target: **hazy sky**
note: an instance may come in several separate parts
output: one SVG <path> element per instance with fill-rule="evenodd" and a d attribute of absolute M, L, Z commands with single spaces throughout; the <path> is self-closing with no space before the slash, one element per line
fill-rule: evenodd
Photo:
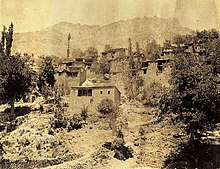
<path fill-rule="evenodd" d="M 8 26 L 11 21 L 14 22 L 15 32 L 23 32 L 39 30 L 63 21 L 73 22 L 72 23 L 104 25 L 115 21 L 133 18 L 136 17 L 151 16 L 166 17 L 179 17 L 181 25 L 197 29 L 209 28 L 216 25 L 219 29 L 219 22 L 220 4 L 219 0 L 0 0 L 0 26 L 4 24 L 4 25 Z"/>

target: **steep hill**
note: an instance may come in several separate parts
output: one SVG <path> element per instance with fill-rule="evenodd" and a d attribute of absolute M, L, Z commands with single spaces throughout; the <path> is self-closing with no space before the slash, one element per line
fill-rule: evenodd
<path fill-rule="evenodd" d="M 121 20 L 104 26 L 94 25 L 85 25 L 75 24 L 67 22 L 62 22 L 40 31 L 23 33 L 15 33 L 14 37 L 13 52 L 30 53 L 28 54 L 34 53 L 35 56 L 43 55 L 47 55 L 66 56 L 67 42 L 67 37 L 68 33 L 71 33 L 72 39 L 71 38 L 70 48 L 73 49 L 79 48 L 82 50 L 84 50 L 90 46 L 96 47 L 101 52 L 103 49 L 105 44 L 110 44 L 114 47 L 127 47 L 127 41 L 130 36 L 134 45 L 137 40 L 140 43 L 141 47 L 145 46 L 148 41 L 154 39 L 161 43 L 166 39 L 172 38 L 176 33 L 182 34 L 186 34 L 191 32 L 192 30 L 181 26 L 179 22 L 176 18 L 171 18 L 167 19 L 155 17 L 144 17 L 142 18 L 136 18 L 128 20 Z"/>

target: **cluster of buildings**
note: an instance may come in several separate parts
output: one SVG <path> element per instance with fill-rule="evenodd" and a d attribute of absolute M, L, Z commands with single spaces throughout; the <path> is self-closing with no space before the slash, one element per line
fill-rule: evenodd
<path fill-rule="evenodd" d="M 111 99 L 116 104 L 120 104 L 121 96 L 120 92 L 116 86 L 103 83 L 94 83 L 90 82 L 87 78 L 87 72 L 90 71 L 93 61 L 92 59 L 84 58 L 76 58 L 75 60 L 71 60 L 67 58 L 67 59 L 61 62 L 58 68 L 57 74 L 56 76 L 58 85 L 63 87 L 65 94 L 70 96 L 74 96 L 72 100 L 70 105 L 74 107 L 80 107 L 85 106 L 96 107 L 98 103 L 102 100 L 106 98 Z M 159 83 L 165 86 L 169 86 L 168 82 L 171 71 L 172 65 L 172 61 L 176 54 L 177 50 L 177 46 L 169 46 L 171 47 L 162 48 L 161 50 L 160 59 L 147 60 L 142 53 L 133 53 L 133 61 L 139 63 L 139 68 L 137 73 L 141 76 L 144 81 L 145 86 L 149 86 L 153 83 Z M 102 57 L 106 59 L 111 65 L 111 74 L 120 73 L 123 71 L 125 62 L 128 62 L 129 58 L 128 51 L 126 48 L 113 48 L 115 49 L 110 49 L 101 53 Z M 182 45 L 178 47 L 180 49 L 187 54 L 193 53 L 198 55 L 202 55 L 205 51 L 203 47 L 200 45 L 187 44 L 189 45 Z"/>
<path fill-rule="evenodd" d="M 114 104 L 119 105 L 120 103 L 121 98 L 121 94 L 117 87 L 116 86 L 105 83 L 93 83 L 87 79 L 87 72 L 91 70 L 90 69 L 92 65 L 92 59 L 80 58 L 76 58 L 75 60 L 71 60 L 67 59 L 63 61 L 59 64 L 56 76 L 57 83 L 62 89 L 63 87 L 63 92 L 66 96 L 70 96 L 70 109 L 75 109 L 79 110 L 84 106 L 88 106 L 94 110 L 95 110 L 99 103 L 104 99 L 110 99 L 112 100 Z"/>

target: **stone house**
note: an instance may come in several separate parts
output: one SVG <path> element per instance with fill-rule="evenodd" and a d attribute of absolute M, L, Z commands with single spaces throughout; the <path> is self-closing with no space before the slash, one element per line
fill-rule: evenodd
<path fill-rule="evenodd" d="M 163 59 L 172 59 L 174 56 L 174 47 L 166 47 L 168 48 L 163 48 L 161 49 L 161 53 L 160 58 Z"/>
<path fill-rule="evenodd" d="M 170 65 L 171 60 L 167 59 L 159 59 L 155 60 L 147 60 L 142 62 L 142 67 L 140 73 L 139 71 L 139 75 L 143 78 L 145 86 L 147 86 L 149 87 L 151 83 L 159 83 L 165 86 L 169 86 L 169 84 L 168 82 L 171 71 L 171 63 Z"/>
<path fill-rule="evenodd" d="M 91 67 L 93 63 L 93 59 L 91 58 L 76 58 L 74 64 L 75 66 L 79 67 L 79 66 L 83 67 L 87 70 L 89 70 Z"/>
<path fill-rule="evenodd" d="M 111 49 L 101 53 L 103 58 L 107 59 L 109 61 L 119 58 L 125 58 L 127 55 L 126 51 L 128 50 L 125 48 L 113 48 L 115 49 Z"/>
<path fill-rule="evenodd" d="M 122 72 L 124 63 L 127 58 L 127 49 L 125 48 L 113 48 L 115 49 L 111 49 L 101 53 L 102 54 L 102 58 L 105 58 L 111 65 L 111 69 L 110 73 L 113 74 Z"/>
<path fill-rule="evenodd" d="M 115 86 L 104 83 L 93 83 L 87 80 L 80 86 L 74 86 L 71 88 L 70 101 L 70 109 L 72 108 L 80 110 L 83 106 L 89 106 L 89 109 L 96 110 L 96 109 L 98 105 L 102 100 L 107 98 L 112 100 L 115 105 L 119 105 L 120 103 L 121 98 L 121 94 L 117 87 Z"/>
<path fill-rule="evenodd" d="M 67 94 L 69 93 L 72 86 L 82 85 L 84 83 L 86 79 L 86 71 L 84 67 L 78 66 L 78 67 L 74 65 L 74 61 L 64 61 L 59 65 L 59 69 L 57 70 L 56 79 L 58 86 L 62 87 L 63 88 L 65 93 Z"/>

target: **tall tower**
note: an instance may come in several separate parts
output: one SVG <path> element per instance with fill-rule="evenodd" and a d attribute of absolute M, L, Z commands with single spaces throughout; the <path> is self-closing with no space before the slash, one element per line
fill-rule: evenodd
<path fill-rule="evenodd" d="M 70 42 L 71 36 L 69 32 L 68 37 L 68 44 L 67 53 L 67 57 L 69 57 L 70 53 Z"/>

